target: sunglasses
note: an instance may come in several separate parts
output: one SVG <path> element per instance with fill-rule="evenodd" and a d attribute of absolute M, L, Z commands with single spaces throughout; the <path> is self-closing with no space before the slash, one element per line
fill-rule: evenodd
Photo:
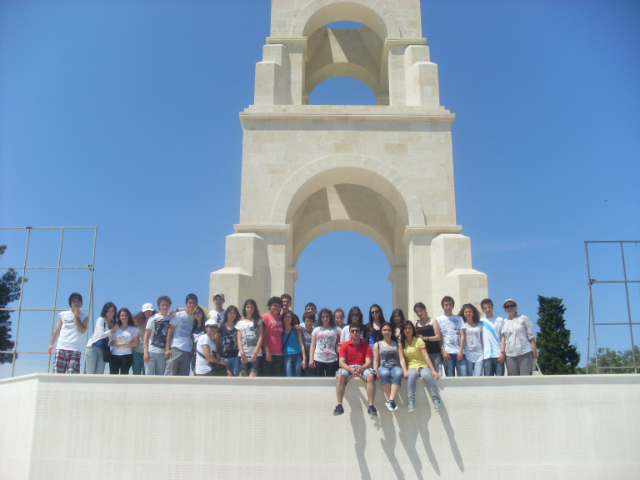
<path fill-rule="evenodd" d="M 508 304 L 510 305 L 505 305 L 506 310 L 507 309 L 514 308 L 517 306 L 514 304 Z"/>
<path fill-rule="evenodd" d="M 381 312 L 378 310 L 373 310 L 369 313 L 374 314 L 378 314 Z"/>

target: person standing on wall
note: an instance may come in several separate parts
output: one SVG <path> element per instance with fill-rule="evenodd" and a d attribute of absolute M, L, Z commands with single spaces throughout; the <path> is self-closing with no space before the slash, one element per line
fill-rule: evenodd
<path fill-rule="evenodd" d="M 192 339 L 191 335 L 194 321 L 193 312 L 199 302 L 195 294 L 189 294 L 186 298 L 186 310 L 182 311 L 174 310 L 174 315 L 170 322 L 169 330 L 167 336 L 167 341 L 165 355 L 167 361 L 165 371 L 165 375 L 170 376 L 189 376 L 191 354 L 192 350 L 191 345 Z"/>
<path fill-rule="evenodd" d="M 58 321 L 55 329 L 52 335 L 48 349 L 48 353 L 52 355 L 54 343 L 58 339 L 54 363 L 53 373 L 59 373 L 80 374 L 80 360 L 83 341 L 81 336 L 87 331 L 88 323 L 88 315 L 80 310 L 83 303 L 82 296 L 78 293 L 73 292 L 69 298 L 69 302 L 70 310 L 63 312 L 58 315 Z"/>
<path fill-rule="evenodd" d="M 506 355 L 504 354 L 500 340 L 503 321 L 502 317 L 495 317 L 493 313 L 494 306 L 492 300 L 487 298 L 481 301 L 481 308 L 485 315 L 485 319 L 481 319 L 481 323 L 483 328 L 483 347 L 484 369 L 484 376 L 504 376 Z"/>
<path fill-rule="evenodd" d="M 441 337 L 442 338 L 438 322 L 434 319 L 430 318 L 427 313 L 426 307 L 423 302 L 419 302 L 414 305 L 414 313 L 417 315 L 418 319 L 415 325 L 416 329 L 416 337 L 422 339 L 426 346 L 427 352 L 434 366 L 436 372 L 440 373 L 440 367 L 442 364 L 442 354 L 440 346 Z"/>
<path fill-rule="evenodd" d="M 170 297 L 162 295 L 158 298 L 157 303 L 160 313 L 154 315 L 148 320 L 143 338 L 143 342 L 145 369 L 145 375 L 165 375 L 166 360 L 165 355 L 168 334 L 171 318 L 168 313 L 172 303 Z"/>
<path fill-rule="evenodd" d="M 125 308 L 121 308 L 117 315 L 117 323 L 118 327 L 112 336 L 111 347 L 111 356 L 109 366 L 110 374 L 128 375 L 133 362 L 133 350 L 139 343 L 139 338 L 138 331 L 133 324 L 133 318 L 129 310 Z"/>
<path fill-rule="evenodd" d="M 453 298 L 449 296 L 444 296 L 441 302 L 444 314 L 436 318 L 442 335 L 441 346 L 445 371 L 447 377 L 461 376 L 466 376 L 466 367 L 464 359 L 463 347 L 460 342 L 461 330 L 464 323 L 461 317 L 453 314 L 454 302 Z"/>
<path fill-rule="evenodd" d="M 137 346 L 133 348 L 133 362 L 132 369 L 133 375 L 138 375 L 145 374 L 144 369 L 145 369 L 144 360 L 144 344 L 143 340 L 146 332 L 146 327 L 150 318 L 157 313 L 154 309 L 151 303 L 145 303 L 142 307 L 141 311 L 134 316 L 133 321 L 133 325 L 137 330 L 139 338 L 139 341 Z"/>
<path fill-rule="evenodd" d="M 280 315 L 282 307 L 282 300 L 278 297 L 273 296 L 269 299 L 267 304 L 269 311 L 261 316 L 264 325 L 266 342 L 265 346 L 264 365 L 264 376 L 270 376 L 279 377 L 283 376 L 284 360 L 282 348 L 282 339 L 283 325 Z"/>
<path fill-rule="evenodd" d="M 86 351 L 86 374 L 104 374 L 104 369 L 105 365 L 104 356 L 105 349 L 108 349 L 111 335 L 118 328 L 114 321 L 117 309 L 113 302 L 106 302 L 102 309 L 101 315 L 96 322 L 93 334 L 87 344 Z"/>
<path fill-rule="evenodd" d="M 532 375 L 534 362 L 537 358 L 537 348 L 532 323 L 529 318 L 523 315 L 518 315 L 517 310 L 517 303 L 512 299 L 508 299 L 503 303 L 503 307 L 507 313 L 508 317 L 503 320 L 501 338 L 502 352 L 506 354 L 506 365 L 508 376 L 528 375 Z"/>
<path fill-rule="evenodd" d="M 223 324 L 223 320 L 225 311 L 223 307 L 225 301 L 225 297 L 224 293 L 218 292 L 214 294 L 212 299 L 214 303 L 214 308 L 209 313 L 209 317 L 215 321 L 219 325 Z"/>
<path fill-rule="evenodd" d="M 292 297 L 288 293 L 284 293 L 280 297 L 282 301 L 282 307 L 280 316 L 282 317 L 285 313 L 291 309 L 292 303 Z M 300 325 L 300 320 L 298 316 L 292 311 L 293 317 L 293 326 Z M 296 329 L 297 333 L 301 329 Z"/>

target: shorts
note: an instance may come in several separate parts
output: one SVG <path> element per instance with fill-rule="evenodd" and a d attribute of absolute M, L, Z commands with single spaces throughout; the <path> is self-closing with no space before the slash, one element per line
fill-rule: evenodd
<path fill-rule="evenodd" d="M 339 368 L 336 374 L 337 379 L 339 375 L 343 375 L 345 378 L 345 385 L 353 378 L 354 378 L 352 374 L 347 370 L 342 368 Z M 369 375 L 375 374 L 372 368 L 368 368 L 362 372 L 360 378 L 365 382 Z M 363 367 L 360 365 L 349 365 L 350 368 Z"/>
<path fill-rule="evenodd" d="M 81 352 L 77 351 L 62 350 L 58 349 L 55 354 L 53 373 L 57 373 L 80 374 L 80 362 Z"/>

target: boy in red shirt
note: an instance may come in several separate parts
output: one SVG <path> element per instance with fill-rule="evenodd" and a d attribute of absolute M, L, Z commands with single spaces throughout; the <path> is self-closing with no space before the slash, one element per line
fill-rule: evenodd
<path fill-rule="evenodd" d="M 366 381 L 367 387 L 367 393 L 369 401 L 368 413 L 373 416 L 378 416 L 377 410 L 374 405 L 376 372 L 371 368 L 372 364 L 372 352 L 371 347 L 368 342 L 361 341 L 362 326 L 358 323 L 351 323 L 350 330 L 351 339 L 340 346 L 339 361 L 339 369 L 337 372 L 337 378 L 336 391 L 338 404 L 335 408 L 333 415 L 335 416 L 343 414 L 344 410 L 342 404 L 346 385 L 351 378 L 355 377 Z"/>
<path fill-rule="evenodd" d="M 282 348 L 282 334 L 284 329 L 280 315 L 282 307 L 282 300 L 278 297 L 271 297 L 268 302 L 269 313 L 265 313 L 261 317 L 264 323 L 266 344 L 265 349 L 264 375 L 279 377 L 283 376 L 283 372 L 284 360 Z"/>

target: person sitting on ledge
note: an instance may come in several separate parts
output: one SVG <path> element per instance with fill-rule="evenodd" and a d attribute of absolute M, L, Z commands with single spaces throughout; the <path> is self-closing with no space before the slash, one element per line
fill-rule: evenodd
<path fill-rule="evenodd" d="M 362 325 L 358 323 L 352 323 L 350 326 L 351 339 L 343 344 L 340 349 L 339 362 L 340 367 L 337 373 L 336 391 L 338 404 L 333 413 L 334 416 L 341 415 L 345 412 L 342 405 L 346 385 L 351 378 L 355 377 L 366 381 L 367 387 L 367 393 L 369 402 L 368 413 L 373 416 L 377 416 L 378 412 L 374 405 L 376 372 L 371 368 L 372 362 L 372 351 L 371 347 L 368 343 L 361 340 L 362 329 Z"/>

